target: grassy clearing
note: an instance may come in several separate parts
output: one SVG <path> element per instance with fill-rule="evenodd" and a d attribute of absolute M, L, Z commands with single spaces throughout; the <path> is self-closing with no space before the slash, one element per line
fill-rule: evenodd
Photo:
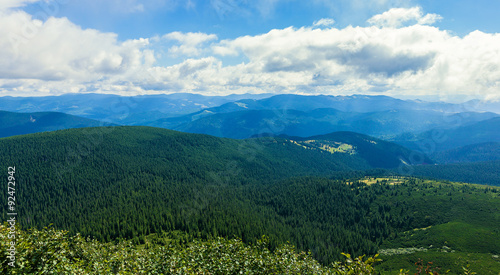
<path fill-rule="evenodd" d="M 363 182 L 369 185 L 380 183 L 392 185 L 400 184 L 404 182 L 406 179 L 407 178 L 395 177 L 366 177 L 359 182 Z"/>

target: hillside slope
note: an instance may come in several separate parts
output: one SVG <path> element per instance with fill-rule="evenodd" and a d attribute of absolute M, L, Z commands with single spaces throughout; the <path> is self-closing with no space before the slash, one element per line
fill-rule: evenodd
<path fill-rule="evenodd" d="M 420 176 L 428 178 L 438 179 L 481 184 L 497 186 L 500 186 L 500 160 L 494 161 L 486 161 L 466 163 L 455 163 L 435 165 L 418 166 L 414 166 L 409 169 L 410 173 L 407 175 L 416 176 Z"/>
<path fill-rule="evenodd" d="M 394 143 L 389 142 L 362 134 L 351 132 L 335 132 L 330 134 L 314 136 L 305 138 L 297 137 L 286 137 L 307 148 L 313 148 L 333 152 L 340 152 L 355 153 L 368 162 L 372 167 L 383 168 L 399 167 L 403 163 L 411 163 L 408 159 L 413 152 L 401 146 L 394 146 Z M 434 162 L 425 156 L 419 164 L 431 164 Z"/>
<path fill-rule="evenodd" d="M 288 241 L 302 250 L 310 250 L 316 259 L 326 264 L 341 257 L 340 252 L 348 252 L 354 255 L 375 254 L 379 245 L 399 232 L 454 221 L 463 217 L 461 211 L 467 211 L 468 222 L 474 222 L 475 217 L 485 217 L 484 226 L 493 227 L 498 224 L 497 209 L 497 190 L 480 187 L 457 189 L 453 186 L 431 184 L 412 179 L 395 177 L 389 182 L 385 179 L 360 179 L 367 173 L 353 170 L 387 166 L 394 167 L 390 161 L 373 163 L 363 158 L 364 150 L 387 152 L 379 157 L 397 160 L 408 152 L 398 146 L 355 133 L 336 133 L 312 139 L 270 138 L 234 140 L 147 127 L 103 127 L 97 128 L 74 129 L 12 137 L 0 139 L 0 166 L 15 166 L 18 221 L 23 228 L 42 227 L 52 223 L 57 228 L 107 241 L 130 239 L 136 244 L 144 244 L 147 235 L 181 231 L 184 242 L 197 238 L 206 239 L 219 236 L 240 238 L 247 243 L 255 242 L 263 235 L 269 236 L 271 250 Z M 6 196 L 0 196 L 0 204 L 7 205 Z M 483 200 L 481 209 L 469 208 Z M 473 197 L 463 195 L 465 191 L 475 193 Z M 8 217 L 5 211 L 1 215 L 5 221 Z M 496 238 L 499 232 L 493 232 L 492 238 Z"/>
<path fill-rule="evenodd" d="M 269 220 L 261 218 L 267 215 L 249 209 L 245 202 L 226 201 L 231 197 L 243 195 L 232 191 L 240 186 L 256 186 L 273 185 L 276 181 L 299 176 L 337 176 L 341 173 L 353 175 L 359 174 L 358 170 L 390 166 L 399 163 L 400 153 L 409 154 L 405 149 L 391 155 L 384 155 L 384 160 L 379 163 L 371 163 L 363 158 L 364 152 L 372 143 L 364 141 L 369 137 L 351 134 L 351 140 L 337 143 L 331 139 L 317 145 L 328 150 L 304 148 L 302 143 L 283 138 L 270 138 L 235 140 L 148 127 L 100 127 L 96 128 L 73 129 L 4 138 L 0 140 L 0 165 L 16 167 L 18 194 L 20 201 L 25 204 L 20 220 L 23 226 L 43 226 L 52 223 L 59 227 L 86 234 L 91 234 L 105 240 L 119 237 L 128 238 L 167 228 L 198 231 L 196 224 L 201 212 L 207 211 L 202 223 L 214 230 L 213 234 L 231 235 L 242 231 L 236 220 L 255 217 L 256 226 L 269 226 Z M 218 214 L 235 217 L 216 225 L 205 218 Z M 255 234 L 265 234 L 263 230 L 251 231 Z M 105 217 L 113 217 L 110 221 L 100 220 Z M 226 214 L 211 211 L 220 211 L 222 206 Z M 144 213 L 139 219 L 137 211 Z M 343 150 L 329 151 L 337 147 Z"/>
<path fill-rule="evenodd" d="M 350 171 L 377 168 L 396 168 L 402 163 L 400 158 L 408 158 L 411 152 L 401 146 L 356 133 L 344 132 L 316 138 L 325 142 L 318 141 L 317 146 L 349 146 L 351 150 L 312 150 L 303 145 L 286 138 L 276 137 L 235 140 L 204 135 L 183 133 L 164 129 L 140 126 L 121 126 L 119 127 L 101 127 L 65 130 L 12 137 L 0 139 L 0 152 L 3 157 L 1 163 L 39 163 L 41 169 L 48 169 L 58 174 L 71 172 L 73 163 L 80 169 L 91 169 L 99 167 L 118 169 L 110 172 L 127 172 L 133 164 L 142 167 L 139 171 L 149 171 L 152 175 L 161 173 L 163 177 L 168 177 L 186 180 L 184 176 L 201 180 L 208 180 L 211 174 L 237 170 L 238 177 L 247 178 L 254 181 L 256 177 L 265 177 L 271 180 L 290 176 L 313 175 L 326 175 L 341 171 Z M 382 154 L 380 158 L 368 156 L 375 152 Z M 228 169 L 228 162 L 234 167 Z"/>

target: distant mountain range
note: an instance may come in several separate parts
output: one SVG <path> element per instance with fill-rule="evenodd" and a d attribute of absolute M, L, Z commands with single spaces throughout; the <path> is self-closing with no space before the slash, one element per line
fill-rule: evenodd
<path fill-rule="evenodd" d="M 176 94 L 144 95 L 138 96 L 122 96 L 106 94 L 67 94 L 59 96 L 33 97 L 0 97 L 0 110 L 15 112 L 61 112 L 73 115 L 120 124 L 135 125 L 147 122 L 151 122 L 163 118 L 180 116 L 205 110 L 211 113 L 224 113 L 249 110 L 296 110 L 305 112 L 323 108 L 330 108 L 345 112 L 355 112 L 364 113 L 397 110 L 429 110 L 446 113 L 477 112 L 487 111 L 500 113 L 500 105 L 495 103 L 478 101 L 471 101 L 461 104 L 456 104 L 441 102 L 431 102 L 416 100 L 402 100 L 384 96 L 353 95 L 349 96 L 328 96 L 324 95 L 312 96 L 295 95 L 251 94 L 220 96 L 207 96 L 196 94 L 178 93 Z"/>
<path fill-rule="evenodd" d="M 464 113 L 454 114 L 428 110 L 403 110 L 399 109 L 371 112 L 348 112 L 330 108 L 323 108 L 309 111 L 303 111 L 291 109 L 257 110 L 251 110 L 224 112 L 217 113 L 210 108 L 196 113 L 179 117 L 162 119 L 145 124 L 149 126 L 159 127 L 193 133 L 201 133 L 230 138 L 245 138 L 260 134 L 303 136 L 319 135 L 337 131 L 352 131 L 383 138 L 393 138 L 404 133 L 420 133 L 435 128 L 450 128 L 450 120 L 454 121 L 459 120 L 465 124 L 473 123 L 499 116 L 493 113 Z"/>
<path fill-rule="evenodd" d="M 448 128 L 442 128 L 429 130 L 422 133 L 413 134 L 409 133 L 394 138 L 393 141 L 411 149 L 426 151 L 431 154 L 435 152 L 443 151 L 474 144 L 478 144 L 490 142 L 500 142 L 500 117 L 496 117 L 484 120 L 473 123 L 464 123 L 463 121 L 458 123 L 451 123 L 450 126 L 455 124 L 459 126 Z"/>
<path fill-rule="evenodd" d="M 500 160 L 500 142 L 487 142 L 485 143 L 481 143 L 468 145 L 444 151 L 437 152 L 431 155 L 432 159 L 439 163 L 445 163 L 443 164 L 452 163 L 477 162 Z"/>
<path fill-rule="evenodd" d="M 439 112 L 445 114 L 449 114 L 479 112 L 485 112 L 477 106 L 484 106 L 476 102 L 476 104 L 455 104 L 440 102 L 430 102 L 415 100 L 402 100 L 393 98 L 386 96 L 368 96 L 364 95 L 342 96 L 327 96 L 323 95 L 313 96 L 291 95 L 277 95 L 259 100 L 251 99 L 244 99 L 228 103 L 215 107 L 207 108 L 201 111 L 191 114 L 191 116 L 200 117 L 212 114 L 227 113 L 239 111 L 258 110 L 293 110 L 307 112 L 317 109 L 333 109 L 344 112 L 365 113 L 399 110 L 418 110 Z"/>
<path fill-rule="evenodd" d="M 94 120 L 56 112 L 21 113 L 8 112 L 4 111 L 0 111 L 0 138 L 4 137 L 34 133 L 41 132 L 52 131 L 71 128 L 96 127 L 101 126 L 109 126 L 113 124 L 104 123 Z"/>
<path fill-rule="evenodd" d="M 119 124 L 137 124 L 146 121 L 196 112 L 202 109 L 219 106 L 226 103 L 243 99 L 260 99 L 272 96 L 271 94 L 251 94 L 220 96 L 205 96 L 196 94 L 180 93 L 175 94 L 170 94 L 135 96 L 123 96 L 107 94 L 67 94 L 59 96 L 33 97 L 0 97 L 0 110 L 15 112 L 60 112 L 92 119 Z"/>
<path fill-rule="evenodd" d="M 206 96 L 191 94 L 149 95 L 128 97 L 100 94 L 66 94 L 68 95 L 45 97 L 0 97 L 0 110 L 11 111 L 0 113 L 0 137 L 60 129 L 97 126 L 104 125 L 101 121 L 122 125 L 142 125 L 177 130 L 182 132 L 207 134 L 219 137 L 242 139 L 254 136 L 290 136 L 305 137 L 322 135 L 339 131 L 355 132 L 395 142 L 413 150 L 422 151 L 439 162 L 447 158 L 436 153 L 454 149 L 466 151 L 462 153 L 449 153 L 463 155 L 463 159 L 473 160 L 478 158 L 470 155 L 470 148 L 456 149 L 460 147 L 491 142 L 500 142 L 500 115 L 493 112 L 482 112 L 486 110 L 496 110 L 498 104 L 490 102 L 472 101 L 460 104 L 414 100 L 404 100 L 383 96 L 354 95 L 350 96 L 332 96 L 274 95 L 270 94 L 252 95 Z M 496 151 L 484 156 L 481 160 L 497 159 Z M 435 137 L 436 133 L 440 134 L 439 139 Z"/>
<path fill-rule="evenodd" d="M 456 104 L 441 102 L 430 102 L 418 100 L 403 100 L 385 96 L 351 95 L 353 96 L 334 96 L 326 95 L 308 96 L 302 95 L 282 94 L 260 99 L 244 99 L 224 104 L 220 106 L 207 109 L 215 113 L 222 113 L 246 110 L 270 110 L 274 109 L 285 110 L 309 111 L 324 108 L 331 108 L 346 112 L 360 112 L 365 113 L 392 110 L 430 110 L 448 113 L 468 112 L 485 111 L 480 109 L 482 102 L 469 102 L 462 104 Z"/>

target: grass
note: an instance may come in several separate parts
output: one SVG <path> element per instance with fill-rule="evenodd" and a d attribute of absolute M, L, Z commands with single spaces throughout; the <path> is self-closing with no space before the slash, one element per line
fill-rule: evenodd
<path fill-rule="evenodd" d="M 359 181 L 367 184 L 368 185 L 379 183 L 383 183 L 391 185 L 400 184 L 404 182 L 405 178 L 401 178 L 383 177 L 366 177 L 363 179 Z"/>
<path fill-rule="evenodd" d="M 320 141 L 315 140 L 297 141 L 290 140 L 290 142 L 294 144 L 302 147 L 306 149 L 319 150 L 325 151 L 331 153 L 331 154 L 338 153 L 346 153 L 351 154 L 351 155 L 356 153 L 355 147 L 352 145 L 340 142 Z"/>

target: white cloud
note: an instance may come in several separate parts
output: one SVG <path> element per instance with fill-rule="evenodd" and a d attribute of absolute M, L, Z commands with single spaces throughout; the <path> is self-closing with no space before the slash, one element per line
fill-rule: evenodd
<path fill-rule="evenodd" d="M 387 22 L 368 27 L 324 28 L 309 27 L 276 29 L 259 35 L 239 37 L 222 41 L 214 34 L 173 32 L 157 38 L 119 41 L 116 34 L 81 28 L 64 18 L 50 18 L 44 22 L 36 20 L 23 11 L 0 11 L 0 95 L 58 94 L 72 92 L 95 92 L 129 94 L 172 92 L 190 92 L 212 94 L 255 92 L 345 94 L 362 93 L 383 93 L 391 95 L 435 95 L 446 96 L 460 93 L 483 99 L 499 98 L 500 84 L 500 35 L 475 31 L 464 37 L 453 36 L 448 32 L 429 25 L 436 18 L 423 14 L 419 8 L 383 15 L 373 22 Z M 162 66 L 156 59 L 164 46 L 174 58 Z M 226 59 L 240 60 L 229 65 L 224 64 Z M 411 21 L 416 24 L 397 28 Z"/>
<path fill-rule="evenodd" d="M 147 54 L 143 50 L 149 43 L 148 39 L 131 40 L 123 42 L 117 41 L 117 35 L 112 33 L 102 33 L 96 30 L 88 29 L 84 30 L 64 18 L 57 18 L 51 17 L 45 22 L 32 19 L 31 16 L 21 11 L 0 13 L 0 46 L 2 50 L 0 54 L 0 74 L 2 78 L 17 79 L 64 80 L 82 80 L 89 81 L 101 78 L 102 75 L 112 74 L 110 75 L 124 74 L 142 65 Z"/>
<path fill-rule="evenodd" d="M 41 1 L 42 0 L 4 0 L 0 1 L 0 10 L 6 10 L 12 8 L 16 8 L 24 6 L 28 4 Z"/>
<path fill-rule="evenodd" d="M 221 67 L 217 69 L 216 78 L 225 79 L 236 91 L 251 87 L 258 91 L 274 92 L 279 91 L 338 93 L 362 93 L 383 92 L 394 95 L 417 95 L 440 94 L 444 96 L 463 93 L 479 98 L 497 96 L 500 89 L 500 53 L 495 47 L 500 44 L 500 34 L 492 34 L 475 32 L 463 38 L 451 35 L 447 32 L 431 26 L 417 24 L 402 28 L 372 27 L 348 27 L 341 29 L 290 28 L 273 30 L 261 35 L 240 37 L 232 40 L 223 40 L 211 47 L 216 56 L 238 56 L 249 61 L 235 66 Z"/>
<path fill-rule="evenodd" d="M 322 26 L 327 27 L 331 26 L 336 22 L 333 19 L 329 18 L 323 18 L 319 20 L 318 20 L 313 23 L 313 26 L 317 27 L 321 27 Z"/>
<path fill-rule="evenodd" d="M 429 14 L 423 15 L 423 10 L 419 7 L 414 7 L 409 9 L 403 8 L 393 8 L 381 14 L 376 15 L 370 18 L 368 21 L 370 24 L 381 27 L 401 27 L 405 23 L 410 21 L 414 21 L 418 24 L 426 25 L 430 25 L 442 19 L 441 15 L 433 14 Z"/>
<path fill-rule="evenodd" d="M 169 53 L 175 56 L 181 55 L 194 56 L 199 56 L 203 50 L 202 47 L 203 44 L 214 40 L 217 40 L 217 36 L 214 34 L 196 33 L 188 32 L 190 33 L 173 32 L 163 36 L 164 39 L 177 41 L 180 45 L 173 46 L 169 49 Z"/>

